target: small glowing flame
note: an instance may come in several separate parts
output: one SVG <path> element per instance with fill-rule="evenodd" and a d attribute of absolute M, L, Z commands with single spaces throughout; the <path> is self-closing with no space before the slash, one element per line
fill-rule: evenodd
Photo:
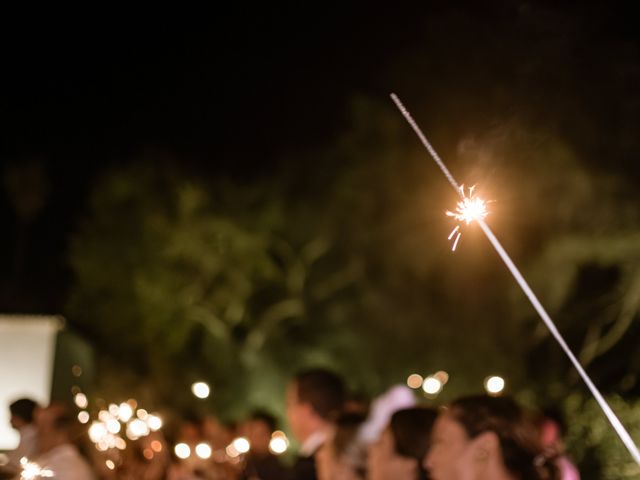
<path fill-rule="evenodd" d="M 41 468 L 37 463 L 31 462 L 24 456 L 20 461 L 22 469 L 21 476 L 21 480 L 29 480 L 39 478 L 53 477 L 54 473 L 50 470 Z"/>
<path fill-rule="evenodd" d="M 452 217 L 460 223 L 464 222 L 467 225 L 475 220 L 479 220 L 484 218 L 488 215 L 487 202 L 480 198 L 474 195 L 475 186 L 469 187 L 467 196 L 464 191 L 464 185 L 461 185 L 460 190 L 463 197 L 462 201 L 458 202 L 455 212 L 447 211 L 446 215 Z M 448 238 L 450 240 L 455 237 L 451 251 L 455 251 L 462 233 L 460 230 L 460 225 L 457 225 L 451 232 Z"/>

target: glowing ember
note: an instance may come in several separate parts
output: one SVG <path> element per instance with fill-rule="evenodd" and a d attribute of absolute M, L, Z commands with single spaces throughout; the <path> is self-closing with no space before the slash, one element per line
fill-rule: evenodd
<path fill-rule="evenodd" d="M 463 197 L 462 201 L 458 202 L 455 212 L 447 211 L 445 215 L 453 217 L 459 222 L 463 222 L 467 225 L 473 221 L 485 218 L 489 213 L 486 206 L 487 202 L 480 198 L 474 195 L 475 186 L 470 187 L 468 190 L 468 195 L 465 195 L 464 190 L 464 185 L 461 185 L 460 190 Z M 455 235 L 452 251 L 455 251 L 462 233 L 460 230 L 460 225 L 457 225 L 451 232 L 448 238 L 450 241 Z"/>
<path fill-rule="evenodd" d="M 24 456 L 20 461 L 22 469 L 21 476 L 21 480 L 29 480 L 39 478 L 53 477 L 54 473 L 50 470 L 41 468 L 37 463 L 31 462 Z"/>

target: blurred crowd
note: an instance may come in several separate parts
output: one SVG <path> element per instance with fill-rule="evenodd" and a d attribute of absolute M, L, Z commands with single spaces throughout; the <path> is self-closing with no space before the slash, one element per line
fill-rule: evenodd
<path fill-rule="evenodd" d="M 5 455 L 0 467 L 0 479 L 54 478 L 64 480 L 198 480 L 370 480 L 545 479 L 577 480 L 580 475 L 565 453 L 562 441 L 564 426 L 561 416 L 553 410 L 533 411 L 523 408 L 511 397 L 482 395 L 463 397 L 437 409 L 421 405 L 410 388 L 397 385 L 372 401 L 347 394 L 342 378 L 326 369 L 312 369 L 299 372 L 289 383 L 285 395 L 288 430 L 298 446 L 295 456 L 287 452 L 289 441 L 269 411 L 254 411 L 236 425 L 226 425 L 213 416 L 184 418 L 175 429 L 149 430 L 129 441 L 99 448 L 90 440 L 86 423 L 79 422 L 77 409 L 61 404 L 42 406 L 27 398 L 16 400 L 9 406 L 12 427 L 20 433 L 20 444 Z"/>

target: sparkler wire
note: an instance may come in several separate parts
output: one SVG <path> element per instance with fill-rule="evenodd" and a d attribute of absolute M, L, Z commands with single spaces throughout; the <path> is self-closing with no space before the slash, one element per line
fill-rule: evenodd
<path fill-rule="evenodd" d="M 408 111 L 397 96 L 392 92 L 391 98 L 406 120 L 410 125 L 432 157 L 440 168 L 458 195 L 459 194 L 464 200 L 464 192 L 430 143 Z"/>
<path fill-rule="evenodd" d="M 640 453 L 632 438 L 590 378 L 561 335 L 556 326 L 518 269 L 484 220 L 478 217 L 477 222 L 496 251 L 549 330 L 552 335 L 561 347 L 572 363 L 594 397 L 613 428 L 637 464 L 640 465 Z M 461 190 L 454 178 L 433 148 L 415 121 L 399 99 L 395 94 L 391 94 L 392 99 L 404 117 L 411 126 L 456 191 L 461 194 Z"/>

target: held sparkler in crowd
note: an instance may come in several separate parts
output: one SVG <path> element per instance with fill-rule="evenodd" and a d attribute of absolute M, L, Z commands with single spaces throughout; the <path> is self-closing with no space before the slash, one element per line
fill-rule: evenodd
<path fill-rule="evenodd" d="M 486 212 L 482 203 L 482 208 L 478 209 L 478 205 L 473 203 L 473 191 L 469 197 L 465 196 L 463 188 L 456 181 L 427 139 L 415 121 L 399 99 L 395 94 L 391 94 L 392 99 L 406 120 L 411 126 L 431 156 L 440 168 L 449 182 L 462 199 L 458 206 L 457 213 L 448 212 L 448 216 L 454 216 L 459 222 L 464 220 L 467 224 L 474 220 L 479 224 L 486 236 L 509 270 L 555 339 L 567 355 L 596 400 L 614 429 L 638 465 L 640 465 L 640 452 L 627 431 L 592 381 L 568 346 L 555 325 L 515 265 L 484 220 Z M 460 234 L 457 228 L 450 235 L 449 240 L 457 233 L 453 249 L 457 246 Z"/>
<path fill-rule="evenodd" d="M 54 476 L 54 472 L 49 469 L 45 469 L 40 467 L 37 463 L 29 461 L 25 456 L 20 461 L 20 463 L 22 470 L 20 478 L 22 480 L 31 480 L 39 478 L 46 478 Z"/>

